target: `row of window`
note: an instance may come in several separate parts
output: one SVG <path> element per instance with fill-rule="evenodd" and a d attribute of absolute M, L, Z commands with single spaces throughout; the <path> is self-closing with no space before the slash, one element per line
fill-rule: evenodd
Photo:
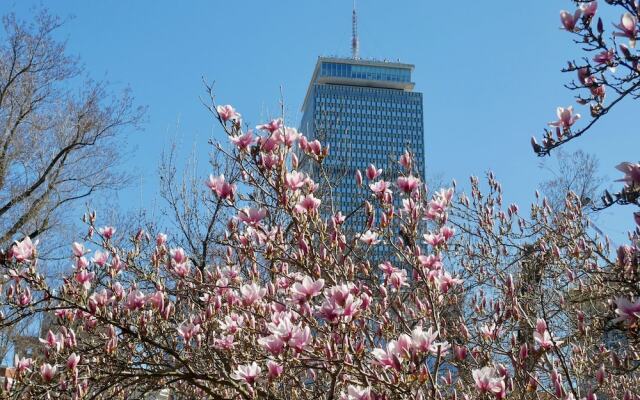
<path fill-rule="evenodd" d="M 401 90 L 382 88 L 378 88 L 359 86 L 340 85 L 334 84 L 314 84 L 315 95 L 322 96 L 326 96 L 329 98 L 344 98 L 351 97 L 352 99 L 356 98 L 362 101 L 389 101 L 411 103 L 419 102 L 422 97 L 422 93 L 418 92 L 412 92 Z"/>
<path fill-rule="evenodd" d="M 335 120 L 339 119 L 344 121 L 353 122 L 369 122 L 380 121 L 379 123 L 387 122 L 395 124 L 401 121 L 412 121 L 417 122 L 421 121 L 421 115 L 414 113 L 387 111 L 352 113 L 341 112 L 330 107 L 319 107 L 316 111 L 315 116 L 316 120 L 323 118 L 325 119 L 329 118 Z"/>
<path fill-rule="evenodd" d="M 315 129 L 321 131 L 344 132 L 351 137 L 356 134 L 365 134 L 369 137 L 369 134 L 383 134 L 387 133 L 391 130 L 398 135 L 422 135 L 422 131 L 421 126 L 418 122 L 412 123 L 408 121 L 400 121 L 380 124 L 373 121 L 364 121 L 351 124 L 340 120 L 336 121 L 328 121 L 324 119 L 315 123 Z"/>
<path fill-rule="evenodd" d="M 420 102 L 405 102 L 381 100 L 365 100 L 347 97 L 333 97 L 319 96 L 315 99 L 317 104 L 322 105 L 334 104 L 358 106 L 358 107 L 377 108 L 388 109 L 393 108 L 402 109 L 421 110 L 422 108 Z"/>
<path fill-rule="evenodd" d="M 320 76 L 327 77 L 341 77 L 355 79 L 360 79 L 397 82 L 410 82 L 411 76 L 411 69 L 403 68 L 347 64 L 343 63 L 323 62 L 320 68 Z"/>

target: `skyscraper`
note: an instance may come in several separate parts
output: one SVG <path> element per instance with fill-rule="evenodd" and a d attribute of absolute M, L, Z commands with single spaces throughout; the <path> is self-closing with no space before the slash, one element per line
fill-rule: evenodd
<path fill-rule="evenodd" d="M 399 157 L 407 150 L 413 154 L 415 166 L 424 182 L 423 93 L 413 92 L 414 84 L 410 79 L 414 65 L 391 62 L 356 59 L 354 51 L 354 58 L 335 58 L 319 57 L 302 108 L 303 114 L 300 130 L 312 139 L 319 139 L 322 143 L 330 146 L 330 156 L 323 162 L 323 167 L 332 185 L 332 196 L 336 209 L 348 214 L 362 203 L 354 182 L 355 169 L 363 170 L 371 163 L 384 170 L 387 178 L 391 179 L 397 171 Z M 362 227 L 364 222 L 361 215 L 355 222 L 354 228 Z"/>

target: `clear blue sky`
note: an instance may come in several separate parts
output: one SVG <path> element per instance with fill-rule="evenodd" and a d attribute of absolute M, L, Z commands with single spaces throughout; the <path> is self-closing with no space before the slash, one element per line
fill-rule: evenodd
<path fill-rule="evenodd" d="M 78 54 L 93 77 L 108 79 L 116 87 L 131 86 L 138 102 L 149 107 L 148 120 L 142 132 L 131 132 L 130 142 L 138 147 L 133 158 L 126 163 L 144 183 L 121 194 L 122 202 L 134 207 L 148 206 L 155 197 L 159 155 L 174 136 L 179 138 L 186 155 L 195 145 L 202 159 L 208 152 L 207 138 L 222 134 L 198 100 L 204 93 L 201 76 L 216 81 L 217 102 L 234 104 L 251 126 L 277 114 L 281 86 L 287 106 L 287 119 L 297 127 L 300 107 L 318 55 L 349 55 L 352 0 L 294 1 L 83 1 L 60 0 L 45 3 L 55 15 L 75 17 L 61 32 L 72 52 Z M 517 201 L 525 211 L 538 183 L 547 177 L 529 146 L 530 136 L 539 136 L 547 121 L 555 120 L 555 106 L 573 104 L 573 94 L 561 86 L 571 78 L 558 72 L 568 59 L 578 56 L 569 34 L 560 30 L 559 9 L 573 7 L 570 1 L 487 1 L 438 2 L 419 0 L 358 1 L 361 56 L 415 63 L 414 79 L 417 91 L 424 93 L 426 159 L 429 173 L 439 173 L 466 185 L 467 177 L 493 170 L 502 182 L 507 201 Z M 640 135 L 629 128 L 640 103 L 624 102 L 585 137 L 565 146 L 567 152 L 579 149 L 598 154 L 603 172 L 613 181 L 620 174 L 612 168 L 622 160 L 638 160 Z M 597 224 L 619 241 L 632 226 L 631 207 L 619 208 L 602 214 Z M 29 0 L 5 0 L 0 3 L 0 14 L 12 11 L 27 18 L 32 7 L 43 3 Z"/>

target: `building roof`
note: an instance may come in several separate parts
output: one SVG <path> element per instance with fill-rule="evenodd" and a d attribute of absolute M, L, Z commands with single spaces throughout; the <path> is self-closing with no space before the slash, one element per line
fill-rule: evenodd
<path fill-rule="evenodd" d="M 403 82 L 383 80 L 365 79 L 358 79 L 349 77 L 319 76 L 320 66 L 325 62 L 363 66 L 380 67 L 403 69 L 413 71 L 415 65 L 397 62 L 393 62 L 376 60 L 330 57 L 318 57 L 302 106 L 302 111 L 304 112 L 314 84 L 319 83 L 369 87 L 393 89 L 407 91 L 412 91 L 415 85 L 413 82 Z"/>

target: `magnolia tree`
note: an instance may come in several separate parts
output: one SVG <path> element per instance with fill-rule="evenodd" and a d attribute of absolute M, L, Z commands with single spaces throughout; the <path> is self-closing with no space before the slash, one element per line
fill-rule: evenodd
<path fill-rule="evenodd" d="M 0 322 L 3 329 L 34 313 L 52 313 L 56 317 L 42 343 L 42 351 L 29 358 L 17 353 L 14 378 L 6 379 L 2 395 L 11 398 L 141 398 L 165 388 L 174 398 L 241 399 L 508 399 L 640 399 L 639 356 L 640 284 L 637 240 L 615 249 L 606 238 L 592 235 L 578 196 L 568 192 L 564 207 L 554 209 L 546 199 L 537 199 L 525 213 L 516 204 L 503 204 L 501 186 L 491 174 L 485 184 L 472 177 L 470 193 L 455 194 L 455 187 L 431 191 L 419 181 L 409 152 L 398 159 L 399 175 L 390 183 L 374 165 L 354 175 L 367 221 L 361 231 L 351 237 L 353 210 L 335 210 L 330 199 L 319 195 L 330 185 L 322 175 L 323 161 L 330 156 L 328 147 L 286 126 L 281 118 L 251 129 L 243 129 L 240 114 L 230 106 L 216 106 L 209 107 L 230 139 L 215 148 L 234 175 L 213 175 L 200 184 L 207 187 L 211 228 L 203 238 L 216 251 L 185 250 L 160 231 L 120 232 L 96 213 L 86 214 L 87 233 L 83 241 L 70 244 L 69 257 L 73 266 L 61 282 L 48 282 L 38 261 L 37 244 L 25 237 L 3 255 L 3 301 L 8 307 Z M 640 188 L 637 165 L 628 164 L 623 192 Z M 388 247 L 388 259 L 373 263 L 376 246 Z"/>

